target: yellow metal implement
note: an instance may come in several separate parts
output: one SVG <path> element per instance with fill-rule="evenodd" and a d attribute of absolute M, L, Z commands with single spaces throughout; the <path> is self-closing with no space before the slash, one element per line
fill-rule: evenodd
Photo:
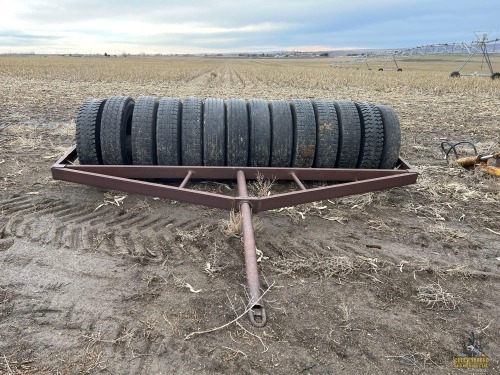
<path fill-rule="evenodd" d="M 467 169 L 475 168 L 485 173 L 495 176 L 500 177 L 500 153 L 492 153 L 494 154 L 484 155 L 470 156 L 457 159 L 456 162 L 461 166 Z"/>

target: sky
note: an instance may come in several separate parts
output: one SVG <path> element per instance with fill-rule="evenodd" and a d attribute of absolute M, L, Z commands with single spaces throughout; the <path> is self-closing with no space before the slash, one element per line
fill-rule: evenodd
<path fill-rule="evenodd" d="M 0 0 L 0 53 L 98 53 L 102 54 L 143 53 L 151 54 L 259 52 L 290 50 L 310 51 L 367 48 L 403 48 L 443 42 L 469 42 L 475 39 L 474 32 L 490 32 L 492 37 L 500 37 L 500 8 L 498 0 L 363 0 L 246 0 L 134 0 Z"/>

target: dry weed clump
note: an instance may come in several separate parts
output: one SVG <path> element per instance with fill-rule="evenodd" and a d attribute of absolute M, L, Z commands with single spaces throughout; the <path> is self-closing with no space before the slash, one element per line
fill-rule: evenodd
<path fill-rule="evenodd" d="M 271 189 L 275 183 L 275 179 L 271 180 L 264 179 L 264 175 L 259 172 L 258 171 L 256 180 L 249 184 L 249 188 L 250 194 L 251 196 L 264 197 L 271 195 Z"/>
<path fill-rule="evenodd" d="M 219 225 L 219 229 L 222 234 L 227 237 L 231 237 L 240 238 L 242 235 L 242 218 L 240 212 L 230 211 L 230 215 L 229 219 L 224 219 L 220 220 Z"/>
<path fill-rule="evenodd" d="M 332 203 L 336 203 L 349 206 L 351 210 L 352 209 L 363 209 L 367 206 L 369 206 L 375 202 L 379 203 L 385 197 L 387 193 L 383 192 L 378 192 L 376 193 L 372 192 L 362 194 L 349 196 L 341 198 L 335 201 L 329 201 Z"/>
<path fill-rule="evenodd" d="M 467 234 L 453 229 L 448 227 L 442 223 L 438 223 L 429 227 L 428 231 L 437 239 L 444 242 L 454 242 L 458 240 L 468 240 Z"/>
<path fill-rule="evenodd" d="M 395 229 L 392 227 L 391 227 L 384 222 L 380 220 L 369 220 L 367 223 L 367 227 L 374 230 L 384 232 L 393 232 Z"/>
<path fill-rule="evenodd" d="M 226 265 L 222 265 L 220 264 L 221 254 L 217 247 L 217 241 L 214 241 L 214 245 L 210 252 L 208 257 L 208 261 L 205 263 L 204 270 L 209 276 L 214 277 L 216 273 L 217 273 L 226 268 Z"/>
<path fill-rule="evenodd" d="M 240 212 L 236 212 L 233 210 L 230 211 L 230 215 L 229 219 L 224 219 L 220 220 L 218 226 L 220 231 L 225 237 L 229 237 L 240 238 L 243 236 L 242 221 L 242 217 Z M 262 230 L 263 226 L 262 222 L 252 215 L 252 223 L 255 234 L 261 230 Z"/>
<path fill-rule="evenodd" d="M 417 292 L 416 300 L 424 304 L 430 309 L 434 309 L 434 308 L 446 310 L 455 310 L 459 304 L 460 301 L 458 297 L 444 289 L 439 283 L 433 283 L 418 287 Z"/>
<path fill-rule="evenodd" d="M 447 276 L 455 276 L 461 278 L 471 278 L 475 276 L 479 276 L 480 272 L 472 270 L 469 266 L 465 265 L 456 265 L 452 267 L 444 269 L 438 269 L 437 272 L 438 275 L 443 278 Z"/>
<path fill-rule="evenodd" d="M 461 264 L 455 264 L 443 266 L 439 266 L 429 261 L 425 262 L 411 262 L 402 260 L 396 267 L 401 273 L 407 271 L 413 273 L 413 279 L 416 280 L 418 275 L 423 275 L 425 279 L 430 274 L 435 275 L 443 280 L 450 278 L 466 279 L 490 277 L 496 279 L 500 278 L 500 274 L 474 269 L 467 265 Z"/>
<path fill-rule="evenodd" d="M 346 256 L 327 256 L 329 257 L 300 259 L 285 259 L 273 262 L 273 266 L 280 274 L 284 275 L 295 276 L 299 274 L 308 276 L 311 275 L 317 275 L 323 278 L 334 278 L 341 279 L 355 273 L 364 274 L 376 274 L 385 264 L 378 259 L 361 256 L 350 257 Z"/>

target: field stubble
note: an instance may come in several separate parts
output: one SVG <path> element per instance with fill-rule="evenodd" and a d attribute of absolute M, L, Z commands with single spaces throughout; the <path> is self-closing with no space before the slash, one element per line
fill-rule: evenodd
<path fill-rule="evenodd" d="M 0 373 L 11 373 L 233 373 L 389 373 L 394 371 L 448 373 L 452 358 L 458 354 L 470 330 L 481 336 L 484 352 L 492 358 L 490 373 L 497 371 L 500 333 L 499 310 L 500 181 L 445 162 L 439 147 L 441 140 L 472 140 L 481 152 L 500 151 L 500 81 L 470 77 L 450 79 L 442 64 L 407 62 L 402 73 L 332 68 L 327 60 L 256 60 L 236 59 L 1 57 L 0 68 L 2 109 L 0 120 L 0 328 Z M 257 239 L 264 289 L 272 286 L 264 298 L 270 318 L 267 328 L 255 330 L 243 319 L 223 329 L 193 337 L 189 333 L 223 326 L 245 310 L 243 259 L 238 217 L 217 210 L 51 181 L 49 167 L 73 140 L 76 110 L 86 98 L 104 98 L 110 95 L 287 99 L 298 98 L 346 99 L 392 105 L 399 113 L 403 134 L 402 155 L 422 172 L 417 185 L 259 214 Z M 263 182 L 266 194 L 278 191 L 281 185 Z M 212 185 L 215 190 L 236 190 L 234 185 Z"/>

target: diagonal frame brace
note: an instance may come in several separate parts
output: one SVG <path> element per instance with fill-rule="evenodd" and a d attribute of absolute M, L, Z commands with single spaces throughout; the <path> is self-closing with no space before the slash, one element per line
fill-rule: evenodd
<path fill-rule="evenodd" d="M 243 198 L 204 191 L 190 189 L 186 187 L 190 181 L 207 179 L 218 180 L 237 180 L 238 171 L 243 172 L 247 180 L 255 180 L 259 175 L 269 179 L 295 182 L 300 190 L 261 197 L 248 197 L 244 198 L 252 206 L 253 213 L 329 199 L 408 185 L 416 182 L 419 173 L 404 160 L 399 158 L 399 169 L 337 169 L 303 168 L 206 167 L 192 166 L 149 166 L 107 165 L 74 165 L 77 158 L 75 149 L 71 148 L 52 168 L 52 174 L 54 179 L 168 199 L 210 207 L 231 210 L 237 209 Z M 332 185 L 313 188 L 306 188 L 302 181 L 330 181 Z M 142 179 L 181 180 L 180 185 L 174 186 L 162 183 L 140 180 Z"/>

